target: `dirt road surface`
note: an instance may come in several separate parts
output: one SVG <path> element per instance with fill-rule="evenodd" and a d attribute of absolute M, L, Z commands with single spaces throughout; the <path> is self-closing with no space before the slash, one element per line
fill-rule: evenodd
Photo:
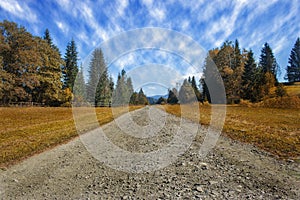
<path fill-rule="evenodd" d="M 82 141 L 83 137 L 90 141 L 95 140 L 95 130 L 75 139 L 68 143 L 32 157 L 7 169 L 1 169 L 0 194 L 1 199 L 300 199 L 300 168 L 299 163 L 293 162 L 280 161 L 250 145 L 240 143 L 221 136 L 216 145 L 205 158 L 200 158 L 199 150 L 208 129 L 192 122 L 186 122 L 192 126 L 199 128 L 188 149 L 173 162 L 164 167 L 144 172 L 138 171 L 127 172 L 125 168 L 115 169 L 102 160 L 94 158 Z M 172 141 L 177 130 L 181 127 L 180 118 L 167 114 L 160 110 L 152 107 L 146 108 L 132 112 L 121 117 L 115 122 L 111 122 L 101 128 L 109 140 L 122 149 L 131 152 L 147 153 L 161 149 Z M 141 134 L 142 138 L 138 138 L 126 132 L 132 130 L 134 135 L 139 133 L 129 120 L 130 116 L 137 125 L 144 127 L 148 127 L 147 131 L 152 135 L 148 138 L 145 132 Z M 184 127 L 184 135 L 194 130 Z M 98 153 L 105 152 L 105 148 L 100 147 Z M 133 161 L 130 166 L 134 168 L 137 163 Z M 157 133 L 151 132 L 151 126 Z"/>

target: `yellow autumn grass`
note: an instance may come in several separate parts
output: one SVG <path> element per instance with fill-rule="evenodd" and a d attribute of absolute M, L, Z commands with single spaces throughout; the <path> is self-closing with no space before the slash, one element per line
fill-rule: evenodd
<path fill-rule="evenodd" d="M 300 96 L 300 82 L 295 82 L 294 84 L 283 87 L 286 89 L 288 95 L 291 96 Z"/>
<path fill-rule="evenodd" d="M 239 141 L 252 144 L 273 154 L 283 159 L 300 159 L 300 109 L 280 109 L 256 107 L 234 106 L 227 106 L 225 123 L 223 129 L 223 133 L 235 140 L 239 140 Z M 200 115 L 200 119 L 196 119 L 191 115 L 185 117 L 198 122 L 204 125 L 209 125 L 210 121 L 211 109 L 210 105 L 199 105 Z M 177 116 L 181 115 L 181 106 L 185 106 L 185 110 L 191 109 L 191 107 L 187 105 L 164 105 L 164 109 L 168 112 Z M 195 111 L 190 110 L 190 114 Z"/>
<path fill-rule="evenodd" d="M 51 107 L 27 107 L 23 108 L 9 107 L 0 107 L 0 167 L 6 166 L 14 163 L 29 156 L 70 140 L 78 135 L 75 126 L 72 112 L 72 108 L 65 108 L 59 107 L 55 108 Z M 126 107 L 115 107 L 112 113 L 112 108 L 101 107 L 103 108 L 95 108 L 98 122 L 87 123 L 85 129 L 80 131 L 87 131 L 97 127 L 99 124 L 102 125 L 111 121 L 116 117 L 128 111 Z M 81 119 L 89 122 L 90 115 L 84 115 L 84 110 L 88 111 L 92 108 L 79 108 L 82 109 Z M 133 110 L 141 108 L 141 106 L 131 106 L 129 110 Z"/>

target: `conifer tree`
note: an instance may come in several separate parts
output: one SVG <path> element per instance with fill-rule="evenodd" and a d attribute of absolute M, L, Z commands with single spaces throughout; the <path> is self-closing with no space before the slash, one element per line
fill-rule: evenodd
<path fill-rule="evenodd" d="M 136 99 L 136 94 L 133 93 L 133 88 L 131 78 L 127 78 L 126 74 L 126 70 L 125 72 L 124 68 L 118 76 L 116 87 L 113 93 L 113 96 L 112 101 L 114 106 L 125 105 L 129 104 L 134 104 L 138 101 L 139 101 L 137 97 Z"/>
<path fill-rule="evenodd" d="M 148 105 L 149 103 L 147 98 L 142 89 L 142 87 L 138 93 L 138 105 Z"/>
<path fill-rule="evenodd" d="M 261 83 L 263 86 L 263 88 L 261 92 L 264 93 L 261 95 L 265 96 L 269 95 L 270 89 L 275 86 L 278 82 L 277 77 L 276 79 L 277 70 L 278 66 L 276 60 L 274 56 L 271 48 L 268 43 L 265 43 L 264 46 L 261 51 L 259 66 L 261 74 Z"/>
<path fill-rule="evenodd" d="M 177 98 L 178 93 L 176 89 L 177 88 L 173 88 L 172 90 L 169 89 L 168 97 L 167 99 L 167 103 L 172 104 L 177 104 L 179 100 L 178 101 L 178 96 Z"/>
<path fill-rule="evenodd" d="M 108 74 L 108 70 L 105 62 L 103 53 L 101 49 L 95 49 L 93 52 L 91 60 L 89 66 L 89 77 L 87 87 L 87 100 L 92 104 L 97 106 L 98 105 L 109 105 L 111 102 L 112 93 L 113 89 L 113 83 L 112 79 Z"/>
<path fill-rule="evenodd" d="M 258 83 L 256 83 L 256 79 L 257 67 L 254 57 L 253 51 L 251 49 L 248 53 L 248 57 L 246 62 L 242 78 L 242 90 L 243 88 L 242 94 L 242 98 L 246 100 L 249 100 L 253 102 L 257 101 L 257 92 L 255 91 L 257 88 L 256 84 L 260 84 Z"/>
<path fill-rule="evenodd" d="M 196 97 L 195 96 L 194 90 L 191 85 L 186 78 L 183 82 L 183 83 L 179 91 L 179 100 L 181 104 L 189 103 L 197 101 Z"/>
<path fill-rule="evenodd" d="M 295 82 L 300 81 L 300 38 L 298 37 L 294 46 L 291 51 L 290 56 L 288 61 L 288 65 L 286 70 L 287 74 L 287 75 L 286 79 L 290 82 Z"/>
<path fill-rule="evenodd" d="M 202 99 L 201 94 L 197 86 L 196 81 L 194 75 L 191 80 L 191 85 L 193 89 L 195 94 L 198 101 L 201 101 Z"/>
<path fill-rule="evenodd" d="M 78 54 L 75 42 L 72 38 L 71 42 L 68 43 L 66 50 L 65 57 L 64 56 L 65 65 L 63 68 L 64 87 L 65 88 L 70 88 L 73 93 L 73 88 L 74 84 L 78 71 Z"/>
<path fill-rule="evenodd" d="M 84 78 L 83 69 L 82 64 L 81 66 L 77 76 L 74 86 L 74 102 L 78 103 L 80 105 L 85 103 L 86 101 L 86 86 Z"/>

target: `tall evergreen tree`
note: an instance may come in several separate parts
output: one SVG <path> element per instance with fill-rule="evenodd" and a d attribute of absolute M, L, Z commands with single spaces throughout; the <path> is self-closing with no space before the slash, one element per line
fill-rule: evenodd
<path fill-rule="evenodd" d="M 289 82 L 295 82 L 300 81 L 300 38 L 298 37 L 294 46 L 291 51 L 290 56 L 288 61 L 288 65 L 286 70 L 287 74 L 287 77 L 286 77 Z"/>
<path fill-rule="evenodd" d="M 148 105 L 149 103 L 147 98 L 142 89 L 142 87 L 138 93 L 138 104 L 141 105 Z"/>
<path fill-rule="evenodd" d="M 179 91 L 179 100 L 181 104 L 189 103 L 197 101 L 196 97 L 195 96 L 194 90 L 191 85 L 188 81 L 189 80 L 185 79 Z"/>
<path fill-rule="evenodd" d="M 179 100 L 178 99 L 177 94 L 178 96 L 178 93 L 176 89 L 177 88 L 173 88 L 172 90 L 169 89 L 168 97 L 167 99 L 167 103 L 172 104 L 177 104 Z"/>
<path fill-rule="evenodd" d="M 100 78 L 97 86 L 96 93 L 95 101 L 95 105 L 100 106 L 107 106 L 111 104 L 112 93 L 111 89 L 110 80 L 109 78 L 107 68 L 100 76 Z"/>
<path fill-rule="evenodd" d="M 264 46 L 261 51 L 259 66 L 261 73 L 261 84 L 263 85 L 263 89 L 262 91 L 264 96 L 269 95 L 270 91 L 271 88 L 275 86 L 276 83 L 278 83 L 278 81 L 276 77 L 277 73 L 278 66 L 276 60 L 274 56 L 271 48 L 268 43 L 265 43 Z"/>
<path fill-rule="evenodd" d="M 212 58 L 214 58 L 216 55 L 218 50 L 215 50 L 217 51 L 213 53 L 214 50 L 210 50 L 209 53 L 205 59 L 204 67 L 203 72 L 203 74 L 200 80 L 200 82 L 202 85 L 202 96 L 205 101 L 207 100 L 210 104 L 211 103 L 211 99 L 210 94 L 207 83 L 208 82 L 211 80 L 214 80 L 216 76 L 216 73 L 220 73 L 218 71 L 214 70 L 214 62 Z"/>
<path fill-rule="evenodd" d="M 46 29 L 44 33 L 43 39 L 47 41 L 47 42 L 50 46 L 52 48 L 58 52 L 59 54 L 60 55 L 61 55 L 59 50 L 58 48 L 53 42 L 52 38 L 48 29 Z"/>
<path fill-rule="evenodd" d="M 47 42 L 51 47 L 53 44 L 52 39 L 50 35 L 50 33 L 48 29 L 46 29 L 44 33 L 44 35 L 43 39 L 47 41 Z"/>
<path fill-rule="evenodd" d="M 202 101 L 201 93 L 200 92 L 197 86 L 196 81 L 194 75 L 191 80 L 191 82 L 190 82 L 195 94 L 198 101 Z"/>
<path fill-rule="evenodd" d="M 118 76 L 116 87 L 113 93 L 113 97 L 112 101 L 114 106 L 125 105 L 129 104 L 127 103 L 135 104 L 139 101 L 138 98 L 137 94 L 134 94 L 133 92 L 133 88 L 131 79 L 126 77 L 126 70 L 125 72 L 124 68 Z"/>
<path fill-rule="evenodd" d="M 86 86 L 84 78 L 83 69 L 82 64 L 81 66 L 77 76 L 74 86 L 74 102 L 81 104 L 86 102 Z"/>
<path fill-rule="evenodd" d="M 133 93 L 134 92 L 133 87 L 132 80 L 129 76 L 126 81 L 127 93 L 129 94 L 126 94 L 130 97 Z"/>
<path fill-rule="evenodd" d="M 64 86 L 64 88 L 70 88 L 73 93 L 73 88 L 74 84 L 78 71 L 78 54 L 75 42 L 72 38 L 71 42 L 68 43 L 66 50 L 65 57 L 64 56 L 65 65 L 63 68 Z"/>
<path fill-rule="evenodd" d="M 242 98 L 254 102 L 258 101 L 257 100 L 259 91 L 258 90 L 258 86 L 259 84 L 256 79 L 257 73 L 257 66 L 254 57 L 253 51 L 251 49 L 248 53 L 248 57 L 246 62 L 245 65 L 243 74 L 242 79 Z"/>
<path fill-rule="evenodd" d="M 97 48 L 93 51 L 91 60 L 89 64 L 89 77 L 87 87 L 87 100 L 91 103 L 97 105 L 97 102 L 100 102 L 100 98 L 99 93 L 102 90 L 98 88 L 101 87 L 100 79 L 101 77 L 101 81 L 106 81 L 107 73 L 107 68 L 102 50 Z"/>

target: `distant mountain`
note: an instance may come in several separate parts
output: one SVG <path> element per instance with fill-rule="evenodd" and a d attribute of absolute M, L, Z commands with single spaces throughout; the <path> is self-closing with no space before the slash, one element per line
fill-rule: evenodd
<path fill-rule="evenodd" d="M 161 97 L 166 98 L 168 98 L 168 94 L 164 95 L 158 95 L 150 96 L 150 98 L 153 98 L 157 100 Z"/>
<path fill-rule="evenodd" d="M 150 104 L 155 104 L 160 97 L 162 97 L 166 99 L 168 98 L 168 94 L 164 95 L 156 95 L 148 97 L 147 98 Z"/>

